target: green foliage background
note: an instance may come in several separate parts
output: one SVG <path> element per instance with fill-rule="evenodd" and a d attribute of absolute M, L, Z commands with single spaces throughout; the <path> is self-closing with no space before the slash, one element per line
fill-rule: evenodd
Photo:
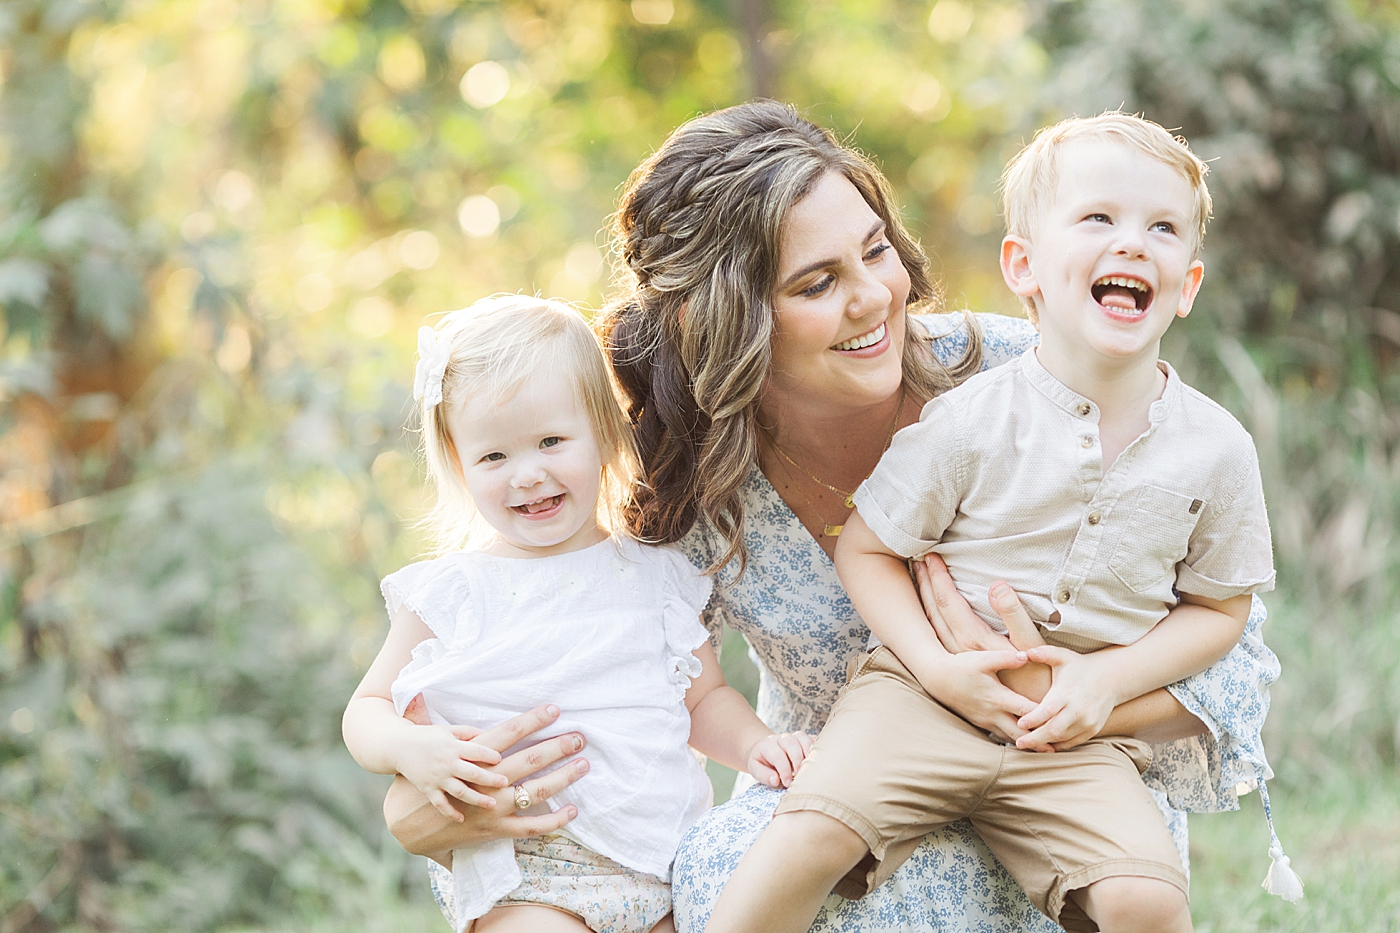
<path fill-rule="evenodd" d="M 422 509 L 421 480 L 405 425 L 414 333 L 426 316 L 500 290 L 542 291 L 597 306 L 607 297 L 607 246 L 599 231 L 625 175 L 678 124 L 696 113 L 762 95 L 791 101 L 873 154 L 889 174 L 956 307 L 1018 313 L 996 274 L 995 180 L 1004 161 L 1044 122 L 1120 105 L 1182 130 L 1211 165 L 1217 213 L 1206 245 L 1207 287 L 1194 315 L 1170 333 L 1165 355 L 1244 420 L 1261 447 L 1280 574 L 1269 638 L 1286 663 L 1268 730 L 1283 834 L 1311 889 L 1301 910 L 1256 896 L 1266 845 L 1254 813 L 1194 820 L 1198 929 L 1400 929 L 1400 806 L 1395 773 L 1400 735 L 1400 394 L 1400 8 L 1384 0 L 814 0 L 7 0 L 0 8 L 0 736 L 0 930 L 409 929 L 434 924 L 416 868 L 386 837 L 376 812 L 384 781 L 358 772 L 339 743 L 338 712 L 385 630 L 375 582 L 420 551 L 408 524 Z M 742 651 L 726 662 L 742 680 Z"/>

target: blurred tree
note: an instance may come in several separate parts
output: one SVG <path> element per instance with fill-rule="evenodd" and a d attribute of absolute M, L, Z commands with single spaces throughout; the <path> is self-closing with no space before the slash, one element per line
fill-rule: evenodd
<path fill-rule="evenodd" d="M 788 100 L 860 143 L 890 174 L 956 305 L 1017 313 L 996 269 L 995 183 L 1002 165 L 1038 124 L 1120 103 L 1183 130 L 1214 164 L 1217 219 L 1208 242 L 1209 291 L 1171 353 L 1187 374 L 1247 417 L 1265 455 L 1286 597 L 1301 621 L 1349 607 L 1335 642 L 1308 641 L 1316 627 L 1282 628 L 1284 645 L 1329 661 L 1295 677 L 1316 708 L 1291 707 L 1293 748 L 1394 762 L 1397 647 L 1366 619 L 1394 616 L 1397 527 L 1396 313 L 1398 15 L 1393 6 L 1356 0 L 1174 0 L 1170 2 L 642 0 L 11 0 L 0 9 L 0 800 L 0 933 L 69 929 L 188 930 L 310 924 L 311 913 L 367 930 L 389 922 L 406 863 L 379 826 L 375 800 L 384 783 L 355 769 L 338 742 L 338 712 L 386 626 L 374 581 L 417 555 L 422 543 L 405 525 L 421 508 L 421 479 L 403 431 L 415 330 L 427 316 L 497 291 L 534 290 L 597 306 L 606 296 L 608 251 L 598 232 L 627 173 L 682 120 L 762 93 Z"/>

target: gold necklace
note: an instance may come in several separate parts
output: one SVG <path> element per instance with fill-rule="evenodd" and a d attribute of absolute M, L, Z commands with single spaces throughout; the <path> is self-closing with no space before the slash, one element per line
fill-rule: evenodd
<path fill-rule="evenodd" d="M 854 491 L 846 492 L 825 482 L 793 459 L 781 447 L 769 433 L 768 438 L 771 445 L 785 461 L 798 469 L 814 482 L 841 497 L 846 508 L 852 510 L 855 506 L 853 499 Z M 901 388 L 900 398 L 895 415 L 889 427 L 882 449 L 882 453 L 889 447 L 901 416 L 905 398 L 904 392 Z M 822 535 L 828 537 L 840 536 L 845 524 L 827 524 L 824 519 Z M 822 517 L 810 497 L 799 486 L 799 492 L 818 517 Z"/>

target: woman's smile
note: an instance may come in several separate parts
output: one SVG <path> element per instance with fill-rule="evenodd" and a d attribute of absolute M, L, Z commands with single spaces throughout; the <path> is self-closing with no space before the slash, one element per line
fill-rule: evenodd
<path fill-rule="evenodd" d="M 855 351 L 870 350 L 873 352 L 863 355 L 876 355 L 887 347 L 889 343 L 887 339 L 888 330 L 884 321 L 865 333 L 833 345 L 830 349 L 844 353 L 852 353 Z"/>

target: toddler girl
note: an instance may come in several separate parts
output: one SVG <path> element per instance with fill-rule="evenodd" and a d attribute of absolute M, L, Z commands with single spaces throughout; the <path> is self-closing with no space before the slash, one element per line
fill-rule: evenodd
<path fill-rule="evenodd" d="M 811 743 L 802 733 L 775 737 L 724 679 L 699 616 L 712 586 L 680 553 L 613 534 L 633 474 L 632 440 L 597 341 L 585 322 L 566 305 L 537 298 L 506 296 L 482 300 L 421 331 L 414 397 L 421 399 L 424 448 L 437 500 L 428 520 L 445 552 L 442 557 L 409 565 L 384 579 L 382 588 L 392 620 L 387 640 L 347 707 L 343 733 L 353 756 L 370 772 L 403 774 L 448 817 L 462 820 L 447 798 L 490 808 L 496 801 L 470 786 L 501 788 L 507 780 L 489 770 L 502 756 L 453 732 L 452 726 L 489 727 L 549 701 L 564 710 L 552 729 L 533 735 L 530 742 L 577 730 L 589 739 L 589 773 L 547 802 L 551 808 L 574 804 L 579 815 L 557 834 L 516 841 L 504 839 L 453 852 L 453 900 L 458 931 L 480 918 L 491 931 L 573 927 L 602 933 L 670 930 L 670 864 L 682 834 L 711 803 L 710 783 L 686 742 L 725 765 L 746 770 L 771 787 L 788 784 Z M 515 788 L 515 809 L 537 806 L 521 784 Z"/>

